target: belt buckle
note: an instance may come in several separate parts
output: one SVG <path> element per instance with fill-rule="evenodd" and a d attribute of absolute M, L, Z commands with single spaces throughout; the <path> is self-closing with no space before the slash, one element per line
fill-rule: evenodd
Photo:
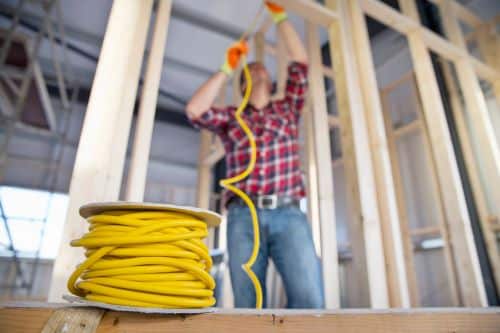
<path fill-rule="evenodd" d="M 257 199 L 257 204 L 258 208 L 263 209 L 276 209 L 278 206 L 278 197 L 275 193 L 274 195 L 267 195 L 259 196 Z M 267 202 L 270 201 L 270 203 Z"/>

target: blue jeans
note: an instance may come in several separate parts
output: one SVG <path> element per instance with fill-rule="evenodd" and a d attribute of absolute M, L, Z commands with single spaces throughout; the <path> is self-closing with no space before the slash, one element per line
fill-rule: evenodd
<path fill-rule="evenodd" d="M 298 207 L 290 206 L 273 209 L 258 209 L 260 232 L 260 247 L 257 260 L 252 269 L 259 279 L 263 289 L 263 306 L 266 307 L 266 291 L 265 284 L 269 256 L 272 259 L 283 280 L 288 300 L 288 308 L 324 308 L 324 301 L 323 282 L 320 262 L 315 252 L 310 226 L 305 215 Z M 242 308 L 254 308 L 256 302 L 254 288 L 246 273 L 241 266 L 247 261 L 250 256 L 253 245 L 253 232 L 250 213 L 246 206 L 234 203 L 229 206 L 227 235 L 229 256 L 229 264 L 235 307 Z"/>

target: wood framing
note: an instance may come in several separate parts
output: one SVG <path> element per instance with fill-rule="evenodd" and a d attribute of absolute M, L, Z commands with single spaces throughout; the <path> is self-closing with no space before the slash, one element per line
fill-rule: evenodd
<path fill-rule="evenodd" d="M 304 18 L 310 22 L 314 24 L 318 24 L 322 26 L 327 27 L 331 24 L 336 20 L 337 16 L 335 12 L 326 8 L 320 4 L 313 1 L 307 0 L 275 0 L 274 2 L 283 6 L 288 10 L 289 10 Z"/>
<path fill-rule="evenodd" d="M 433 32 L 421 26 L 417 17 L 413 17 L 403 14 L 389 6 L 378 0 L 361 0 L 361 4 L 364 12 L 368 15 L 383 23 L 393 29 L 405 35 L 408 35 L 417 31 L 421 34 L 422 41 L 424 42 L 425 46 L 447 59 L 454 61 L 463 58 L 467 58 L 472 64 L 478 75 L 485 79 L 493 81 L 497 80 L 500 76 L 499 72 L 493 68 L 476 59 L 471 56 L 463 49 Z M 404 0 L 400 3 L 402 4 L 411 0 Z"/>
<path fill-rule="evenodd" d="M 455 245 L 454 255 L 456 266 L 461 267 L 460 282 L 460 288 L 463 304 L 470 306 L 487 306 L 486 296 L 477 253 L 474 241 L 464 194 L 447 123 L 444 109 L 430 56 L 420 29 L 417 29 L 408 34 L 408 42 L 418 85 L 419 92 L 426 123 L 428 130 L 441 187 L 447 190 L 443 192 L 444 202 L 452 240 Z M 400 4 L 403 12 L 414 20 L 418 20 L 418 14 L 415 3 L 411 1 L 402 1 Z"/>
<path fill-rule="evenodd" d="M 500 202 L 500 187 L 492 184 L 500 184 L 500 150 L 490 116 L 486 101 L 477 77 L 471 64 L 466 57 L 455 62 L 455 68 L 458 78 L 458 82 L 464 98 L 468 118 L 481 151 L 481 159 L 485 166 L 483 169 L 486 173 L 486 177 L 490 185 L 490 191 L 494 193 L 495 202 Z M 440 5 L 441 13 L 447 13 L 443 18 L 443 25 L 448 38 L 466 52 L 466 46 L 451 0 L 442 0 Z"/>
<path fill-rule="evenodd" d="M 400 218 L 397 203 L 393 175 L 385 129 L 383 113 L 380 100 L 371 50 L 367 27 L 364 15 L 358 1 L 348 1 L 342 0 L 344 4 L 342 15 L 350 16 L 350 30 L 348 34 L 353 38 L 354 53 L 357 61 L 360 86 L 364 104 L 364 108 L 367 124 L 376 183 L 383 234 L 390 300 L 390 307 L 410 307 L 410 301 L 409 290 L 406 272 L 403 244 L 401 237 Z"/>
<path fill-rule="evenodd" d="M 359 201 L 359 215 L 362 219 L 366 262 L 368 278 L 370 305 L 374 308 L 384 308 L 389 307 L 389 300 L 387 284 L 386 264 L 384 254 L 381 223 L 376 190 L 376 184 L 372 156 L 369 148 L 370 144 L 369 131 L 361 94 L 359 90 L 360 85 L 356 60 L 356 52 L 351 42 L 352 38 L 347 15 L 347 9 L 343 10 L 345 3 L 340 0 L 335 1 L 331 0 L 325 3 L 331 8 L 335 8 L 340 13 L 339 18 L 328 30 L 330 50 L 335 76 L 335 82 L 338 110 L 342 130 L 353 140 L 347 144 L 353 145 L 356 173 L 353 199 Z"/>
<path fill-rule="evenodd" d="M 335 221 L 333 178 L 331 164 L 330 138 L 325 89 L 322 71 L 322 62 L 319 37 L 317 26 L 306 21 L 306 43 L 309 54 L 309 88 L 310 108 L 313 131 L 317 170 L 318 202 L 321 231 L 321 247 L 326 308 L 340 308 L 340 303 L 338 260 L 338 256 Z"/>
<path fill-rule="evenodd" d="M 203 209 L 209 209 L 210 196 L 211 190 L 210 188 L 211 184 L 211 165 L 203 162 L 204 158 L 210 151 L 211 143 L 213 135 L 210 131 L 206 130 L 200 130 L 200 139 L 198 165 L 198 173 L 196 193 L 196 206 Z"/>
<path fill-rule="evenodd" d="M 114 2 L 111 11 L 88 104 L 70 186 L 68 209 L 59 251 L 55 261 L 49 295 L 49 300 L 58 300 L 66 291 L 66 282 L 75 265 L 83 258 L 83 250 L 69 247 L 70 241 L 80 237 L 86 232 L 87 224 L 79 215 L 78 210 L 83 204 L 99 201 L 113 201 L 118 199 L 121 184 L 127 144 L 137 89 L 147 33 L 153 4 L 153 0 Z"/>
<path fill-rule="evenodd" d="M 394 186 L 395 186 L 397 202 L 400 219 L 400 225 L 405 261 L 405 265 L 411 307 L 416 307 L 420 305 L 413 252 L 413 244 L 410 231 L 403 183 L 402 176 L 395 139 L 396 139 L 396 132 L 393 128 L 392 121 L 390 115 L 390 110 L 386 99 L 387 94 L 385 89 L 382 93 L 382 100 L 381 102 L 384 107 L 385 113 L 384 119 L 386 132 L 392 167 Z"/>
<path fill-rule="evenodd" d="M 495 232 L 492 228 L 492 224 L 490 219 L 493 214 L 488 206 L 486 195 L 480 177 L 472 146 L 471 140 L 464 115 L 461 99 L 456 82 L 452 75 L 451 64 L 443 64 L 443 71 L 447 89 L 456 126 L 459 137 L 469 179 L 471 185 L 475 203 L 479 216 L 489 257 L 495 280 L 497 286 L 500 286 L 500 257 Z"/>
<path fill-rule="evenodd" d="M 151 142 L 154 124 L 159 86 L 162 72 L 166 41 L 168 33 L 169 22 L 172 3 L 172 0 L 159 0 L 154 29 L 145 74 L 144 84 L 142 90 L 136 128 L 133 145 L 126 191 L 126 200 L 139 202 L 143 200 L 147 176 L 147 172 Z"/>
<path fill-rule="evenodd" d="M 475 332 L 496 333 L 500 324 L 500 312 L 499 308 L 473 309 L 442 308 L 440 309 L 425 308 L 413 310 L 388 310 L 384 311 L 358 310 L 327 311 L 323 310 L 218 310 L 214 313 L 209 313 L 194 315 L 174 315 L 150 314 L 130 312 L 105 311 L 95 333 L 110 332 L 123 332 L 134 333 L 139 332 L 162 333 L 176 332 L 195 333 L 215 332 L 226 333 L 237 331 L 243 333 L 261 332 L 265 333 L 278 332 L 301 333 L 313 332 L 372 333 L 404 333 L 415 331 L 423 333 L 446 332 L 477 333 Z M 61 305 L 25 304 L 0 307 L 0 326 L 4 332 L 15 333 L 39 333 L 52 315 Z M 61 321 L 59 327 L 74 327 L 72 317 L 66 317 L 67 322 Z M 85 332 L 86 324 L 76 328 L 75 333 Z M 92 310 L 75 308 L 76 311 L 83 312 Z"/>

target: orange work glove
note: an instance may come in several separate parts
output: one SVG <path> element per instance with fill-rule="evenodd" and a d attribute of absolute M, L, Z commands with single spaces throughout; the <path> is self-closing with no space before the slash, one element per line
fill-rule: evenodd
<path fill-rule="evenodd" d="M 238 66 L 242 56 L 247 55 L 249 50 L 247 42 L 243 39 L 232 44 L 227 50 L 225 56 L 225 63 L 221 66 L 220 70 L 230 76 L 233 72 Z"/>
<path fill-rule="evenodd" d="M 284 8 L 270 1 L 265 1 L 265 4 L 274 22 L 277 24 L 287 19 L 289 17 L 288 16 Z"/>

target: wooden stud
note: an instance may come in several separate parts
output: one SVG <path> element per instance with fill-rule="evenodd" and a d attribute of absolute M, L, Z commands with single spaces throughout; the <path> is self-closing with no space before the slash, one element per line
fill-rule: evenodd
<path fill-rule="evenodd" d="M 385 129 L 384 120 L 376 78 L 375 70 L 365 18 L 358 1 L 344 1 L 345 5 L 345 10 L 349 13 L 351 30 L 349 34 L 353 37 L 353 44 L 358 66 L 359 81 L 363 98 L 368 130 L 376 183 L 382 224 L 386 263 L 392 307 L 410 307 L 410 299 L 406 271 L 403 244 L 401 237 L 400 221 L 389 151 Z"/>
<path fill-rule="evenodd" d="M 464 113 L 460 96 L 457 85 L 454 79 L 450 68 L 451 64 L 442 64 L 443 71 L 452 109 L 454 119 L 459 137 L 469 179 L 474 197 L 474 201 L 477 208 L 491 265 L 497 286 L 500 286 L 500 254 L 499 256 L 495 232 L 491 230 L 490 215 L 490 210 L 487 203 L 486 196 L 480 179 L 478 170 L 466 122 L 464 118 Z"/>
<path fill-rule="evenodd" d="M 426 46 L 446 59 L 454 61 L 463 58 L 468 58 L 477 72 L 482 78 L 494 81 L 500 78 L 500 73 L 492 67 L 487 65 L 471 56 L 461 48 L 431 31 L 425 28 L 420 25 L 418 17 L 410 17 L 401 13 L 379 0 L 361 0 L 361 5 L 364 12 L 368 15 L 383 23 L 393 29 L 405 35 L 418 31 Z M 406 0 L 401 2 L 412 1 Z"/>
<path fill-rule="evenodd" d="M 404 187 L 402 177 L 402 172 L 399 161 L 399 156 L 396 145 L 396 130 L 393 129 L 389 104 L 387 100 L 391 88 L 382 90 L 382 104 L 385 111 L 385 116 L 384 116 L 387 139 L 389 148 L 395 188 L 398 208 L 400 219 L 400 226 L 402 238 L 405 261 L 405 265 L 411 306 L 416 307 L 420 305 L 418 290 L 413 251 L 413 245 L 410 230 L 406 204 Z"/>
<path fill-rule="evenodd" d="M 318 198 L 319 213 L 321 228 L 321 247 L 326 307 L 330 309 L 339 308 L 340 304 L 338 258 L 335 222 L 333 183 L 333 175 L 332 175 L 328 120 L 325 89 L 322 71 L 322 63 L 320 49 L 320 43 L 317 28 L 314 24 L 306 21 L 306 30 L 307 48 L 309 51 L 309 94 L 311 106 L 311 110 L 312 125 L 314 129 L 314 142 L 316 155 Z"/>
<path fill-rule="evenodd" d="M 486 103 L 486 101 L 477 77 L 471 64 L 467 59 L 461 59 L 455 62 L 455 69 L 459 80 L 458 81 L 466 104 L 466 108 L 471 126 L 478 141 L 478 146 L 481 150 L 482 162 L 486 165 L 483 169 L 488 180 L 488 184 L 491 184 L 490 189 L 494 197 L 494 202 L 500 202 L 500 187 L 494 184 L 500 184 L 500 150 Z M 443 16 L 443 25 L 447 34 L 451 40 L 464 50 L 466 50 L 466 45 L 452 6 L 450 0 L 442 0 L 441 5 L 441 11 L 448 14 Z"/>
<path fill-rule="evenodd" d="M 454 245 L 454 254 L 457 267 L 461 267 L 460 282 L 460 288 L 464 304 L 471 306 L 486 306 L 487 304 L 483 281 L 479 264 L 477 252 L 474 241 L 464 194 L 447 122 L 445 116 L 445 112 L 429 53 L 420 30 L 418 29 L 408 34 L 408 42 L 416 76 L 425 119 L 429 134 L 441 187 L 447 190 L 443 192 L 447 218 L 450 228 L 451 237 Z M 400 5 L 404 13 L 415 20 L 419 19 L 415 4 L 411 1 L 402 1 Z"/>
<path fill-rule="evenodd" d="M 169 24 L 172 0 L 159 0 L 158 7 L 151 45 L 151 49 L 148 57 L 147 64 L 137 120 L 137 126 L 133 144 L 128 178 L 126 192 L 126 200 L 139 202 L 143 201 L 146 181 L 150 149 L 155 117 L 158 93 L 160 83 Z"/>
<path fill-rule="evenodd" d="M 305 130 L 305 153 L 307 161 L 306 165 L 307 187 L 307 204 L 308 206 L 307 210 L 309 223 L 311 224 L 316 253 L 320 257 L 322 256 L 321 247 L 321 225 L 319 211 L 320 210 L 319 203 L 318 177 L 317 175 L 318 169 L 317 164 L 316 149 L 314 139 L 314 133 L 313 116 L 310 98 L 309 96 L 303 111 L 303 127 Z"/>
<path fill-rule="evenodd" d="M 424 145 L 424 151 L 430 170 L 431 179 L 430 180 L 432 192 L 436 194 L 437 198 L 438 223 L 441 235 L 444 242 L 443 252 L 444 251 L 445 266 L 448 278 L 448 286 L 450 291 L 452 306 L 459 306 L 460 296 L 457 289 L 458 279 L 458 270 L 453 259 L 452 246 L 449 234 L 448 222 L 446 219 L 444 199 L 444 189 L 440 186 L 436 163 L 431 150 L 431 144 L 429 132 L 425 124 L 425 118 L 421 101 L 418 98 L 418 94 L 417 85 L 414 77 L 411 77 L 412 83 L 412 89 L 414 98 L 414 102 L 417 106 L 417 115 L 416 122 L 423 124 L 422 130 Z"/>
<path fill-rule="evenodd" d="M 496 25 L 487 24 L 478 28 L 477 40 L 479 48 L 481 55 L 488 65 L 494 67 L 498 72 L 500 69 L 500 40 L 499 36 L 495 32 Z M 497 102 L 497 106 L 500 106 L 500 78 L 491 82 L 493 89 Z"/>
<path fill-rule="evenodd" d="M 203 209 L 209 209 L 211 186 L 211 165 L 203 163 L 205 156 L 209 153 L 213 136 L 211 132 L 205 129 L 200 131 L 200 142 L 199 149 L 198 170 L 197 187 L 196 194 L 196 206 Z"/>
<path fill-rule="evenodd" d="M 370 150 L 368 127 L 363 106 L 362 96 L 359 90 L 360 83 L 356 63 L 356 52 L 351 44 L 352 34 L 349 28 L 349 24 L 344 1 L 326 1 L 328 8 L 337 8 L 340 15 L 338 21 L 332 24 L 328 30 L 330 50 L 335 76 L 335 86 L 341 127 L 345 132 L 352 131 L 352 143 L 356 168 L 355 191 L 353 197 L 359 201 L 359 213 L 362 220 L 366 260 L 371 308 L 384 308 L 389 306 L 386 267 L 382 236 L 382 229 L 376 191 L 376 182 L 374 172 L 372 156 Z"/>
<path fill-rule="evenodd" d="M 87 223 L 79 217 L 78 211 L 81 206 L 90 202 L 113 201 L 118 199 L 130 126 L 139 78 L 147 32 L 153 4 L 152 0 L 143 1 L 119 1 L 113 3 L 88 104 L 75 162 L 69 193 L 68 211 L 60 247 L 54 266 L 48 300 L 57 301 L 66 291 L 66 281 L 75 266 L 83 257 L 81 249 L 71 248 L 69 244 L 71 240 L 81 237 L 86 231 Z"/>

